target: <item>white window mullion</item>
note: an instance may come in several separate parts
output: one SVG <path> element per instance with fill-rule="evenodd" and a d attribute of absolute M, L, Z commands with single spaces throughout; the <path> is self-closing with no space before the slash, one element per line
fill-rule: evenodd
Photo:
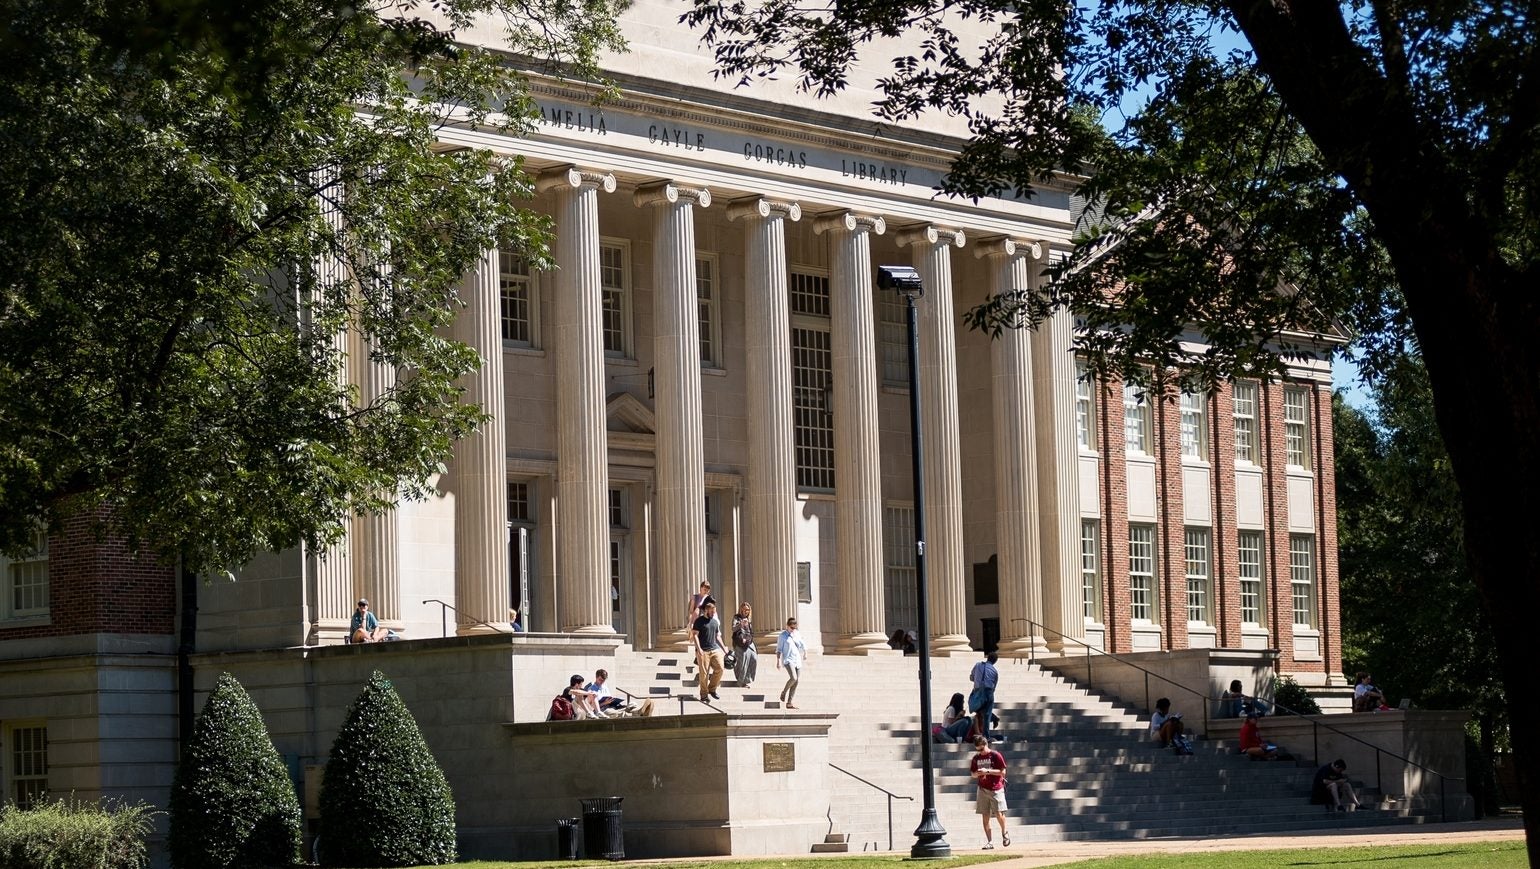
<path fill-rule="evenodd" d="M 1130 618 L 1136 622 L 1152 623 L 1156 621 L 1156 611 L 1154 527 L 1149 525 L 1131 525 L 1129 529 L 1129 566 Z"/>

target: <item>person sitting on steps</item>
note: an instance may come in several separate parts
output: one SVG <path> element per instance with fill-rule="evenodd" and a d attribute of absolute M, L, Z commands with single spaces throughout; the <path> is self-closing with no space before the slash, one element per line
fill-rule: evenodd
<path fill-rule="evenodd" d="M 1280 754 L 1276 745 L 1264 741 L 1260 736 L 1258 721 L 1260 716 L 1255 712 L 1251 712 L 1247 717 L 1240 730 L 1239 741 L 1239 751 L 1254 760 L 1273 760 L 1280 759 Z"/>
<path fill-rule="evenodd" d="M 1358 808 L 1359 802 L 1345 774 L 1346 762 L 1339 758 L 1319 768 L 1312 781 L 1311 804 L 1326 805 L 1327 811 L 1352 812 Z"/>

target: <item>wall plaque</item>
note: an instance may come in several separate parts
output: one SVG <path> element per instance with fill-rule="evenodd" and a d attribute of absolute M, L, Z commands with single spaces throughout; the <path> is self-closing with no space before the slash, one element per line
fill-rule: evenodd
<path fill-rule="evenodd" d="M 786 772 L 795 770 L 795 747 L 793 743 L 763 743 L 763 772 Z"/>

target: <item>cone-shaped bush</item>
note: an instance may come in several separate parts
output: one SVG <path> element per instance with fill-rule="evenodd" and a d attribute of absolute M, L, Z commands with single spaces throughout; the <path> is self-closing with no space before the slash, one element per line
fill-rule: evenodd
<path fill-rule="evenodd" d="M 191 742 L 186 748 L 174 780 L 170 804 L 169 848 L 173 866 L 181 869 L 251 869 L 292 866 L 297 860 L 301 845 L 301 809 L 285 765 L 273 745 L 256 705 L 234 677 L 222 673 L 196 722 Z"/>
<path fill-rule="evenodd" d="M 331 749 L 324 776 L 320 800 L 321 820 L 320 857 L 325 866 L 370 867 L 405 866 L 452 863 L 456 855 L 455 807 L 449 785 L 406 706 L 384 675 L 376 671 L 353 703 Z"/>

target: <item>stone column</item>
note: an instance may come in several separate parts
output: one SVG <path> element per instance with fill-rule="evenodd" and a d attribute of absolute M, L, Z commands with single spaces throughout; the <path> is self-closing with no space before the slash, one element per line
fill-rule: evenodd
<path fill-rule="evenodd" d="M 1031 353 L 1032 333 L 1025 328 L 1007 328 L 992 342 L 992 361 L 996 511 L 996 536 L 999 560 L 1000 655 L 1023 656 L 1034 646 L 1046 649 L 1027 621 L 1042 623 L 1041 556 Z M 1030 289 L 1031 262 L 1043 255 L 1040 246 L 1019 244 L 1010 239 L 997 239 L 980 245 L 974 252 L 991 263 L 990 294 L 1006 294 Z"/>
<path fill-rule="evenodd" d="M 840 595 L 840 651 L 860 654 L 887 649 L 884 607 L 881 464 L 870 236 L 885 232 L 884 219 L 846 213 L 819 218 L 813 225 L 816 232 L 830 234 L 832 350 L 834 405 L 837 567 Z"/>
<path fill-rule="evenodd" d="M 311 641 L 338 640 L 345 636 L 355 603 L 351 562 L 351 521 L 344 519 L 342 536 L 325 550 L 310 553 L 315 583 L 311 633 Z M 347 264 L 339 253 L 329 252 L 320 256 L 314 264 L 315 285 L 310 289 L 313 303 L 324 306 L 335 303 L 335 295 L 350 292 Z M 334 233 L 344 233 L 343 216 L 337 203 L 344 194 L 339 173 L 333 168 L 315 173 L 318 202 L 323 217 Z M 327 337 L 328 344 L 339 356 L 336 386 L 340 389 L 347 388 L 349 377 L 349 333 L 345 326 Z"/>
<path fill-rule="evenodd" d="M 614 192 L 614 175 L 579 171 L 571 167 L 546 173 L 537 180 L 537 190 L 556 192 L 555 289 L 554 345 L 557 353 L 557 395 L 559 552 L 558 629 L 563 632 L 613 633 L 608 556 L 609 524 L 604 352 L 602 336 L 602 295 L 597 197 L 599 190 Z"/>
<path fill-rule="evenodd" d="M 354 555 L 352 560 L 353 586 L 355 594 L 369 599 L 375 616 L 398 630 L 401 626 L 398 514 L 394 505 L 382 513 L 355 516 L 351 527 Z M 363 408 L 378 405 L 387 398 L 395 386 L 396 370 L 392 364 L 372 359 L 372 342 L 361 334 L 355 339 L 355 379 L 358 385 L 360 402 Z M 389 493 L 387 500 L 395 501 L 395 493 Z M 500 351 L 496 363 L 500 366 Z"/>
<path fill-rule="evenodd" d="M 510 602 L 507 527 L 507 468 L 500 312 L 500 260 L 498 250 L 488 249 L 462 282 L 460 297 L 466 306 L 454 320 L 452 335 L 475 351 L 482 361 L 479 369 L 461 378 L 461 401 L 479 406 L 489 417 L 479 429 L 454 445 L 455 539 L 455 598 L 457 635 L 492 633 L 498 629 L 487 625 L 507 622 Z"/>
<path fill-rule="evenodd" d="M 656 541 L 659 564 L 668 566 L 658 589 L 663 597 L 657 613 L 665 642 L 686 643 L 690 635 L 682 603 L 671 607 L 667 603 L 687 601 L 706 577 L 705 551 L 706 547 L 704 461 L 702 423 L 699 311 L 693 207 L 711 205 L 710 191 L 703 188 L 684 188 L 663 180 L 640 187 L 632 197 L 638 207 L 654 207 L 654 391 L 656 426 Z"/>
<path fill-rule="evenodd" d="M 1076 371 L 1072 350 L 1073 316 L 1062 307 L 1038 324 L 1032 343 L 1033 387 L 1039 489 L 1043 621 L 1049 629 L 1043 639 L 1051 650 L 1082 654 L 1085 646 L 1065 640 L 1085 638 L 1084 597 L 1080 562 L 1079 457 L 1075 426 L 1075 397 Z M 1047 252 L 1047 241 L 1038 244 Z M 1034 280 L 1044 279 L 1039 271 Z"/>
<path fill-rule="evenodd" d="M 751 577 L 754 587 L 755 620 L 761 631 L 760 646 L 773 651 L 776 635 L 797 612 L 795 524 L 796 494 L 792 372 L 789 314 L 789 279 L 786 261 L 785 222 L 800 220 L 800 205 L 756 198 L 731 205 L 728 218 L 745 220 L 746 245 L 745 267 L 747 394 L 749 453 L 747 504 Z"/>
<path fill-rule="evenodd" d="M 971 653 L 971 644 L 966 633 L 966 612 L 957 377 L 951 262 L 951 248 L 965 245 L 964 233 L 928 226 L 904 232 L 897 237 L 898 244 L 912 246 L 912 260 L 921 277 L 925 291 L 917 303 L 920 333 L 920 401 L 924 436 L 928 582 L 929 586 L 931 649 L 937 655 Z"/>

